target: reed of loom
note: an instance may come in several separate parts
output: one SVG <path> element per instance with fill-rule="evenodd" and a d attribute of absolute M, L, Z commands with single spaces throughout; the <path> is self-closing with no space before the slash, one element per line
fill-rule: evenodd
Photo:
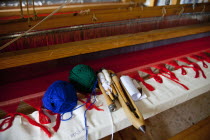
<path fill-rule="evenodd" d="M 122 88 L 122 87 L 119 80 L 117 76 L 113 71 L 111 75 L 114 85 L 114 86 L 118 93 L 118 99 L 125 113 L 129 120 L 132 124 L 137 130 L 140 130 L 145 133 L 146 131 L 146 129 L 144 119 L 141 113 L 137 107 L 129 94 L 126 90 L 122 90 L 126 88 Z"/>

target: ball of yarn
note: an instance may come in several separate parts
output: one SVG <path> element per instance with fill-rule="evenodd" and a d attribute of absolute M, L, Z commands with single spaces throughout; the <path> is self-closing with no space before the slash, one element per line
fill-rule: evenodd
<path fill-rule="evenodd" d="M 70 74 L 69 78 L 70 82 L 74 85 L 76 89 L 82 92 L 88 93 L 92 92 L 94 85 L 97 79 L 96 75 L 94 71 L 90 66 L 82 64 L 78 64 L 80 65 L 76 65 L 70 72 Z"/>
<path fill-rule="evenodd" d="M 45 108 L 54 112 L 55 113 L 62 113 L 71 112 L 77 104 L 78 99 L 76 93 L 76 91 L 73 85 L 65 81 L 56 81 L 48 88 L 44 95 L 42 99 L 43 104 Z"/>

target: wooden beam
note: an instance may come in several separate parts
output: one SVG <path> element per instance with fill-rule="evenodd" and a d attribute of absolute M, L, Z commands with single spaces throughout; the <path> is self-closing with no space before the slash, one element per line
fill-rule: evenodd
<path fill-rule="evenodd" d="M 180 5 L 181 0 L 171 0 L 171 5 Z"/>
<path fill-rule="evenodd" d="M 208 24 L 203 24 L 179 27 L 167 29 L 156 30 L 134 34 L 131 34 L 115 36 L 102 38 L 83 41 L 54 45 L 46 47 L 37 48 L 12 52 L 4 53 L 0 54 L 0 69 L 5 69 L 19 66 L 31 64 L 45 61 L 68 57 L 83 54 L 100 51 L 117 48 L 133 45 L 145 43 L 155 41 L 173 38 L 196 34 L 210 31 L 210 23 Z"/>
<path fill-rule="evenodd" d="M 34 30 L 42 30 L 46 29 L 63 27 L 79 25 L 84 24 L 89 24 L 105 22 L 114 21 L 127 20 L 129 19 L 144 18 L 162 16 L 162 8 L 165 7 L 167 12 L 165 16 L 174 15 L 178 15 L 178 14 L 182 8 L 178 5 L 171 5 L 167 6 L 149 7 L 144 7 L 143 11 L 140 7 L 135 7 L 130 10 L 128 8 L 120 9 L 112 9 L 91 11 L 87 14 L 83 15 L 79 14 L 75 16 L 74 14 L 55 15 L 42 23 Z M 0 34 L 12 34 L 10 33 L 25 31 L 29 29 L 28 22 L 19 20 L 20 21 L 0 21 Z M 186 4 L 188 5 L 182 5 L 184 8 L 184 13 L 202 12 L 203 8 L 203 4 L 198 4 L 194 10 L 192 9 L 192 5 L 190 4 Z M 44 17 L 40 17 L 39 19 L 35 21 L 31 21 L 31 25 L 33 26 L 39 22 Z M 206 12 L 210 11 L 210 4 L 206 4 L 205 8 L 205 12 Z M 93 15 L 93 14 L 97 17 L 97 21 L 92 21 Z"/>
<path fill-rule="evenodd" d="M 157 6 L 158 0 L 150 0 L 150 2 L 149 6 L 153 7 L 156 6 Z"/>

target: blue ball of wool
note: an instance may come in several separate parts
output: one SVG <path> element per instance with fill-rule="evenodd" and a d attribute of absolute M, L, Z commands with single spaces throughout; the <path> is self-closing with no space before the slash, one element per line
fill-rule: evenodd
<path fill-rule="evenodd" d="M 77 104 L 78 99 L 76 93 L 76 91 L 73 85 L 65 81 L 57 81 L 50 85 L 50 86 L 45 93 L 42 99 L 43 104 L 45 108 L 54 112 L 55 113 L 64 113 L 73 111 L 74 108 Z"/>

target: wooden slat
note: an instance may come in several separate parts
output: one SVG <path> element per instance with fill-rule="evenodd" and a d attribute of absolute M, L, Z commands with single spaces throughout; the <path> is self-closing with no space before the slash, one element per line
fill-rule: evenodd
<path fill-rule="evenodd" d="M 183 8 L 177 5 L 170 5 L 168 6 L 149 7 L 145 7 L 143 11 L 142 11 L 141 7 L 136 7 L 129 10 L 130 9 L 113 9 L 109 10 L 93 11 L 91 12 L 87 15 L 81 15 L 73 16 L 73 14 L 62 15 L 58 15 L 54 16 L 47 20 L 36 28 L 35 30 L 40 30 L 54 28 L 70 26 L 85 24 L 92 24 L 96 22 L 92 22 L 93 13 L 94 13 L 98 20 L 97 19 L 96 23 L 102 22 L 116 21 L 123 20 L 139 18 L 162 16 L 162 8 L 165 7 L 166 9 L 166 14 L 165 16 L 173 15 L 177 15 L 180 11 Z M 27 20 L 25 21 L 0 21 L 0 25 L 1 31 L 0 29 L 0 34 L 7 34 L 21 31 L 25 31 L 29 29 L 28 23 Z M 194 10 L 192 9 L 192 5 L 183 5 L 184 9 L 184 13 L 199 12 L 203 10 L 203 4 L 198 4 Z M 206 12 L 210 11 L 210 4 L 207 4 L 205 8 L 205 12 Z M 32 26 L 38 23 L 41 19 L 40 19 L 36 21 L 31 21 Z"/>
<path fill-rule="evenodd" d="M 174 5 L 180 5 L 180 1 L 182 0 L 171 0 L 171 4 Z"/>
<path fill-rule="evenodd" d="M 0 69 L 4 69 L 14 67 L 30 64 L 46 61 L 73 56 L 83 54 L 100 51 L 117 48 L 144 43 L 155 41 L 184 36 L 201 33 L 210 31 L 210 22 L 209 24 L 205 24 L 179 27 L 167 29 L 155 30 L 147 32 L 139 33 L 135 34 L 131 34 L 116 36 L 102 38 L 82 41 L 62 44 L 45 47 L 38 48 L 5 53 L 0 54 Z"/>
<path fill-rule="evenodd" d="M 149 6 L 153 7 L 156 6 L 157 6 L 158 0 L 150 0 Z"/>
<path fill-rule="evenodd" d="M 187 129 L 171 138 L 168 140 L 208 140 L 210 136 L 210 116 L 205 119 L 201 121 Z"/>
<path fill-rule="evenodd" d="M 129 2 L 127 2 L 121 3 L 123 2 L 118 3 L 114 2 L 116 3 L 99 3 L 81 4 L 68 4 L 59 11 L 59 12 L 63 13 L 68 12 L 78 11 L 90 9 L 93 10 L 100 10 L 113 9 L 124 8 L 128 8 L 129 6 L 136 5 Z M 20 14 L 20 9 L 18 8 L 14 8 L 12 9 L 0 9 L 0 18 L 4 17 L 15 16 L 19 16 Z M 35 9 L 37 14 L 48 14 L 52 12 L 61 5 L 56 5 L 54 6 L 40 7 L 36 7 Z M 25 8 L 23 8 L 23 14 L 26 15 L 27 15 L 27 9 Z M 146 1 L 144 0 L 139 0 L 139 3 L 143 3 Z M 33 8 L 31 7 L 29 9 L 33 14 Z"/>

